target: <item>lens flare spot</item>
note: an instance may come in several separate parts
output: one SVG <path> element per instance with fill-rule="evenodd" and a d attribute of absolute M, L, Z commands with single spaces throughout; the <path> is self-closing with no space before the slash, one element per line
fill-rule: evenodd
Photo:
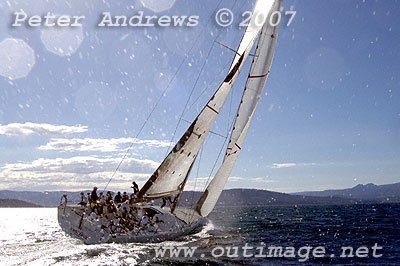
<path fill-rule="evenodd" d="M 0 42 L 0 75 L 7 78 L 11 80 L 22 78 L 27 76 L 35 65 L 35 52 L 24 40 L 8 38 Z"/>
<path fill-rule="evenodd" d="M 47 50 L 57 55 L 62 56 L 70 56 L 74 54 L 79 48 L 84 40 L 84 36 L 82 27 L 46 27 L 42 29 L 41 39 L 43 43 Z"/>
<path fill-rule="evenodd" d="M 169 10 L 170 9 L 173 7 L 176 1 L 174 0 L 140 0 L 143 6 L 148 9 L 152 11 L 157 13 Z"/>

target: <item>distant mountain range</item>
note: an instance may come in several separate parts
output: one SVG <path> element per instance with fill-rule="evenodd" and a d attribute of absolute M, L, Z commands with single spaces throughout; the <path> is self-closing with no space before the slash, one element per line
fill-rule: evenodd
<path fill-rule="evenodd" d="M 302 192 L 289 194 L 255 189 L 229 189 L 223 191 L 217 203 L 217 206 L 256 206 L 279 205 L 310 205 L 321 204 L 325 205 L 334 204 L 375 203 L 392 202 L 400 202 L 400 183 L 385 185 L 373 185 L 375 184 L 359 185 L 348 189 Z M 69 201 L 74 201 L 78 202 L 80 198 L 79 192 L 56 191 L 50 192 L 36 192 L 0 190 L 0 199 L 9 199 L 6 201 L 2 200 L 0 203 L 0 207 L 7 205 L 12 205 L 24 207 L 35 207 L 26 205 L 29 204 L 50 207 L 58 206 L 62 198 L 62 194 L 66 194 Z M 182 195 L 180 206 L 191 206 L 200 198 L 201 192 L 185 191 Z M 12 203 L 8 200 L 10 199 L 20 200 Z M 160 199 L 154 204 L 161 204 Z"/>
<path fill-rule="evenodd" d="M 376 185 L 371 183 L 364 185 L 360 184 L 352 188 L 337 190 L 311 191 L 295 193 L 292 193 L 292 195 L 310 196 L 325 197 L 338 197 L 350 199 L 372 200 L 377 201 L 383 201 L 400 202 L 400 183 L 389 184 L 385 185 Z"/>

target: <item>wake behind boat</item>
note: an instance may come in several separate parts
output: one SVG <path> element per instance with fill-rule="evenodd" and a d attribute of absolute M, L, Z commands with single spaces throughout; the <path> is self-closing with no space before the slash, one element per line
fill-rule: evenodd
<path fill-rule="evenodd" d="M 207 217 L 214 207 L 228 179 L 237 159 L 266 81 L 271 66 L 275 48 L 280 18 L 276 16 L 272 24 L 269 18 L 274 12 L 280 10 L 282 6 L 282 0 L 258 0 L 255 4 L 250 19 L 227 75 L 220 86 L 171 151 L 150 178 L 132 199 L 128 200 L 117 206 L 112 203 L 103 205 L 95 201 L 92 205 L 69 205 L 66 196 L 58 208 L 58 221 L 63 230 L 71 236 L 79 239 L 88 244 L 111 242 L 159 242 L 167 240 L 172 240 L 191 233 L 206 223 Z M 258 42 L 246 84 L 235 120 L 222 164 L 197 203 L 193 208 L 178 208 L 182 192 L 201 148 L 249 55 L 258 37 Z M 152 206 L 149 202 L 158 199 L 173 198 L 171 206 L 166 208 Z M 259 23 L 260 14 L 265 14 L 263 23 Z M 100 211 L 95 209 L 100 206 Z"/>

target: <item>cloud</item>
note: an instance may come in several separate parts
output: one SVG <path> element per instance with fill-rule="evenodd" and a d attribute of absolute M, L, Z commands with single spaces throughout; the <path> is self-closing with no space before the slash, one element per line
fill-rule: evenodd
<path fill-rule="evenodd" d="M 271 167 L 270 168 L 276 169 L 283 168 L 298 167 L 313 166 L 318 165 L 315 163 L 273 163 Z"/>
<path fill-rule="evenodd" d="M 259 177 L 255 178 L 250 178 L 249 180 L 254 182 L 263 183 L 271 183 L 275 182 L 275 181 L 268 179 L 266 179 Z"/>
<path fill-rule="evenodd" d="M 253 182 L 260 183 L 270 183 L 274 182 L 273 180 L 262 178 L 264 177 L 251 177 L 245 178 L 247 177 L 243 177 L 231 176 L 233 177 L 229 177 L 229 182 L 238 182 L 255 183 Z"/>
<path fill-rule="evenodd" d="M 45 136 L 53 136 L 64 135 L 74 133 L 81 133 L 87 131 L 87 126 L 75 125 L 77 126 L 58 125 L 44 124 L 40 124 L 27 122 L 22 124 L 20 123 L 13 123 L 6 125 L 0 125 L 0 135 L 15 136 L 25 136 L 35 134 Z"/>
<path fill-rule="evenodd" d="M 0 189 L 9 189 L 44 190 L 76 190 L 89 189 L 95 186 L 101 187 L 106 185 L 109 180 L 112 176 L 121 159 L 87 156 L 79 156 L 71 158 L 38 159 L 31 162 L 7 164 L 1 168 L 0 175 Z M 130 190 L 132 180 L 137 180 L 139 185 L 143 185 L 159 164 L 154 161 L 145 159 L 127 158 L 124 161 L 120 169 L 115 175 L 108 189 Z"/>
<path fill-rule="evenodd" d="M 271 167 L 272 168 L 283 168 L 294 167 L 298 164 L 294 163 L 273 163 Z"/>
<path fill-rule="evenodd" d="M 246 179 L 242 177 L 232 176 L 230 177 L 229 178 L 229 182 L 236 182 L 245 180 Z"/>
<path fill-rule="evenodd" d="M 59 158 L 49 159 L 41 158 L 29 162 L 9 163 L 0 168 L 0 189 L 35 190 L 80 190 L 91 189 L 94 185 L 102 189 L 108 183 L 121 159 L 119 158 L 88 156 L 76 156 L 69 158 Z M 141 186 L 145 183 L 154 171 L 159 165 L 159 163 L 148 159 L 128 158 L 124 160 L 119 170 L 114 176 L 107 189 L 112 190 L 129 191 L 133 179 Z M 205 187 L 207 181 L 212 181 L 207 177 L 198 177 L 197 180 L 191 178 L 186 185 L 185 190 L 191 190 L 202 191 Z M 275 181 L 260 177 L 249 178 L 243 177 L 233 176 L 229 178 L 229 183 L 234 182 L 243 182 L 250 184 L 270 183 Z"/>
<path fill-rule="evenodd" d="M 73 190 L 80 191 L 78 190 L 92 189 L 95 185 L 101 189 L 105 187 L 114 172 L 102 172 L 90 174 L 79 174 L 79 175 L 71 173 L 45 173 L 23 172 L 14 172 L 8 173 L 0 172 L 0 189 L 31 190 L 38 191 L 49 190 L 61 190 L 68 191 Z M 150 176 L 150 174 L 132 173 L 124 173 L 118 172 L 109 184 L 106 190 L 117 190 L 126 191 L 131 190 L 132 180 L 136 181 L 141 188 Z"/>
<path fill-rule="evenodd" d="M 82 139 L 76 138 L 71 139 L 57 138 L 53 138 L 45 145 L 39 147 L 40 150 L 59 150 L 63 152 L 86 151 L 111 152 L 123 150 L 122 145 L 128 146 L 131 144 L 137 145 L 139 149 L 146 147 L 151 147 L 160 148 L 169 147 L 171 143 L 166 141 L 152 140 L 142 140 L 135 138 L 104 139 L 86 138 Z"/>
<path fill-rule="evenodd" d="M 230 176 L 227 183 L 227 187 L 224 188 L 232 188 L 232 184 L 236 184 L 237 185 L 233 187 L 242 187 L 248 185 L 252 185 L 255 187 L 260 187 L 261 183 L 272 183 L 276 181 L 268 179 L 261 177 L 248 177 Z M 188 181 L 186 185 L 184 190 L 187 191 L 203 191 L 211 181 L 212 179 L 213 178 L 205 177 L 197 177 L 196 179 L 192 178 Z M 209 182 L 206 184 L 207 180 Z"/>
<path fill-rule="evenodd" d="M 24 172 L 47 173 L 55 173 L 60 172 L 65 173 L 84 174 L 108 171 L 113 172 L 122 159 L 120 158 L 102 158 L 91 156 L 75 156 L 77 157 L 48 159 L 41 158 L 28 163 L 22 163 L 6 164 L 2 168 L 4 172 Z M 144 159 L 126 158 L 121 166 L 121 171 L 146 173 L 154 171 L 158 166 L 160 164 L 152 160 Z"/>
<path fill-rule="evenodd" d="M 193 182 L 189 182 L 185 185 L 184 190 L 185 191 L 194 191 L 203 192 L 204 188 L 204 187 L 202 184 L 201 186 L 197 184 L 195 187 L 194 184 L 190 184 Z"/>

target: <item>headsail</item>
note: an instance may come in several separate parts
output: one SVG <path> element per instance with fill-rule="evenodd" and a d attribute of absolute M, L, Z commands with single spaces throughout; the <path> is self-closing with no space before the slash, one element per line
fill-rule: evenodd
<path fill-rule="evenodd" d="M 213 209 L 227 181 L 235 163 L 246 135 L 266 81 L 272 61 L 274 53 L 279 25 L 274 27 L 270 25 L 269 20 L 267 20 L 264 25 L 260 36 L 253 61 L 239 108 L 224 159 L 222 164 L 215 176 L 198 202 L 195 210 L 202 216 L 207 216 Z M 276 0 L 269 14 L 282 8 L 282 0 Z"/>
<path fill-rule="evenodd" d="M 263 26 L 256 22 L 257 14 L 271 8 L 273 4 L 273 0 L 257 0 L 253 9 L 249 25 L 244 34 L 227 76 L 224 81 L 179 141 L 146 183 L 139 192 L 138 197 L 141 200 L 149 200 L 178 194 L 183 188 L 186 179 L 189 174 L 192 165 L 202 145 L 227 97 L 237 78 L 247 58 L 262 27 Z"/>

